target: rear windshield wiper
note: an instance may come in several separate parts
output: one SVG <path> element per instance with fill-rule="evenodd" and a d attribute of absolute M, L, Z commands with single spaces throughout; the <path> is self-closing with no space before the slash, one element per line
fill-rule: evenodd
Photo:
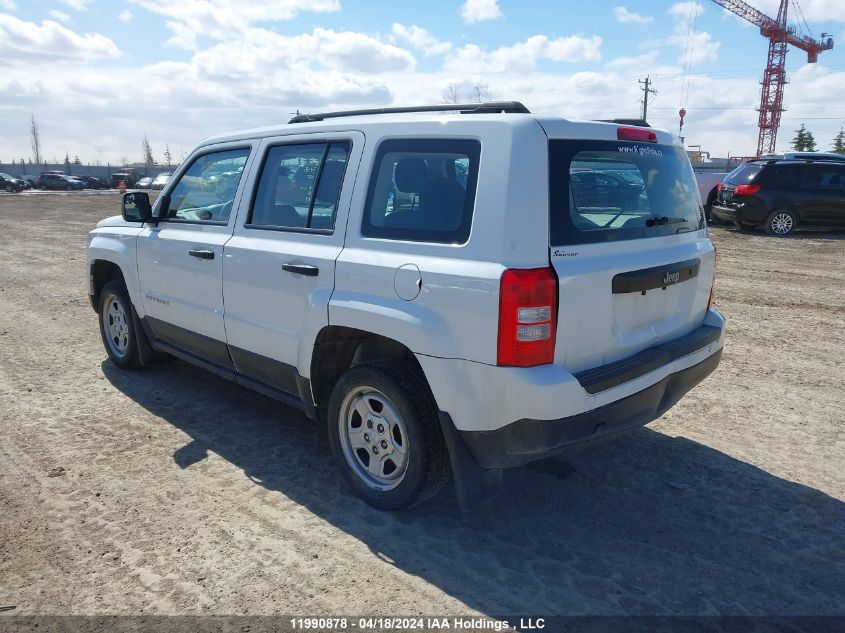
<path fill-rule="evenodd" d="M 645 223 L 647 227 L 670 224 L 683 223 L 687 223 L 689 219 L 681 217 L 654 216 L 647 219 Z"/>

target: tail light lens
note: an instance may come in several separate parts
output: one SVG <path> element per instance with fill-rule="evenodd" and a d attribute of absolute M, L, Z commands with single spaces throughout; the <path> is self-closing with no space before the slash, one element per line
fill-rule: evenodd
<path fill-rule="evenodd" d="M 735 186 L 734 195 L 752 195 L 760 191 L 761 187 L 758 185 L 751 184 L 751 185 L 744 184 Z"/>
<path fill-rule="evenodd" d="M 509 269 L 503 273 L 500 284 L 499 322 L 497 364 L 501 366 L 529 367 L 553 362 L 556 330 L 557 298 L 557 280 L 552 268 L 533 269 Z"/>
<path fill-rule="evenodd" d="M 719 182 L 721 183 L 718 183 L 716 188 L 717 190 L 717 194 L 722 192 L 723 187 L 723 183 Z"/>

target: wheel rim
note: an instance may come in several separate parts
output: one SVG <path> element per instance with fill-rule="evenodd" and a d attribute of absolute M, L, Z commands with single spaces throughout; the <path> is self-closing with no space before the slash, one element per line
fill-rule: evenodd
<path fill-rule="evenodd" d="M 383 491 L 394 489 L 401 483 L 407 470 L 409 453 L 408 436 L 406 426 L 395 405 L 380 391 L 370 386 L 361 386 L 349 392 L 341 404 L 338 422 L 343 455 L 347 463 L 358 478 L 370 486 Z"/>
<path fill-rule="evenodd" d="M 125 356 L 128 350 L 129 344 L 129 326 L 125 309 L 119 297 L 113 294 L 109 294 L 104 302 L 102 315 L 105 337 L 110 350 L 114 355 L 121 358 Z"/>
<path fill-rule="evenodd" d="M 775 234 L 782 235 L 789 233 L 793 227 L 793 218 L 787 213 L 778 213 L 771 219 L 771 229 Z"/>

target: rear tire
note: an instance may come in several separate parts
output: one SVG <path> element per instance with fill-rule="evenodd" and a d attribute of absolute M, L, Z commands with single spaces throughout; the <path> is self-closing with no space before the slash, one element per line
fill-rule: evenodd
<path fill-rule="evenodd" d="M 764 227 L 765 232 L 769 235 L 780 237 L 785 237 L 793 234 L 798 224 L 797 217 L 795 213 L 787 209 L 780 209 L 772 212 L 767 218 Z"/>
<path fill-rule="evenodd" d="M 436 494 L 448 480 L 450 473 L 449 459 L 439 423 L 437 407 L 426 381 L 418 369 L 407 361 L 381 360 L 354 367 L 343 374 L 333 389 L 328 408 L 328 432 L 333 455 L 344 477 L 356 495 L 370 505 L 382 510 L 400 510 L 425 500 Z"/>
<path fill-rule="evenodd" d="M 101 335 L 105 349 L 110 359 L 114 364 L 123 369 L 131 369 L 139 366 L 137 344 L 138 333 L 135 327 L 131 301 L 123 281 L 119 279 L 113 279 L 104 285 L 99 295 L 98 308 Z"/>

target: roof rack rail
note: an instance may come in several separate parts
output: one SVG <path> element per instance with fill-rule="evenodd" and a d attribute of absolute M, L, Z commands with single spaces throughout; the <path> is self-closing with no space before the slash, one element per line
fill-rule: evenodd
<path fill-rule="evenodd" d="M 414 106 L 381 108 L 352 110 L 332 112 L 300 114 L 290 119 L 288 124 L 321 121 L 326 119 L 356 116 L 402 113 L 435 112 L 457 111 L 463 114 L 519 113 L 531 113 L 522 103 L 515 101 L 497 101 L 492 102 L 461 104 L 449 104 Z"/>
<path fill-rule="evenodd" d="M 618 124 L 625 125 L 630 125 L 642 127 L 646 127 L 651 128 L 650 124 L 644 119 L 628 118 L 616 118 L 612 119 L 603 119 L 598 121 Z"/>

